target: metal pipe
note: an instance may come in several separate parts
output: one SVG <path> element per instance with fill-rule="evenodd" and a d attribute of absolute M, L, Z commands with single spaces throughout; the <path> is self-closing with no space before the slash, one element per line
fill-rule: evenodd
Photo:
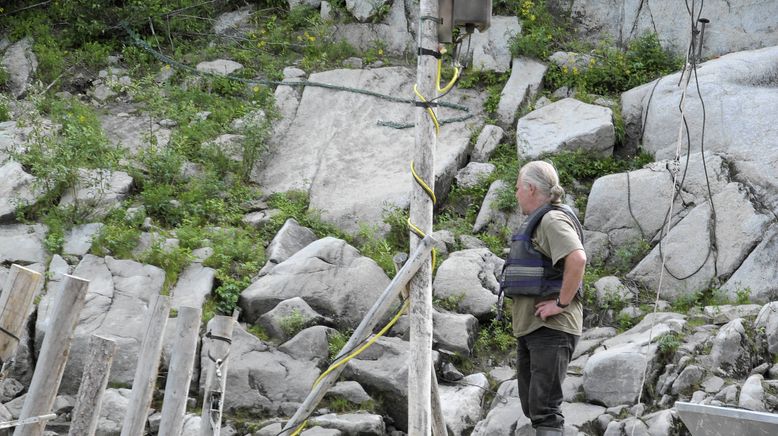
<path fill-rule="evenodd" d="M 697 48 L 697 52 L 695 58 L 698 62 L 701 58 L 702 48 L 704 40 L 704 34 L 706 25 L 711 21 L 706 18 L 699 18 L 698 21 L 701 25 L 698 43 Z"/>

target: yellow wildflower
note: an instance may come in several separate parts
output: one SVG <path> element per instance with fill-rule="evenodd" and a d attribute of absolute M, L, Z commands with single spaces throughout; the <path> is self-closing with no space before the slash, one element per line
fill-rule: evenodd
<path fill-rule="evenodd" d="M 565 65 L 562 69 L 562 71 L 565 75 L 566 74 L 568 73 L 568 69 Z"/>
<path fill-rule="evenodd" d="M 378 49 L 378 55 L 381 56 L 384 54 L 383 49 Z"/>
<path fill-rule="evenodd" d="M 259 92 L 259 86 L 255 86 L 257 85 L 253 86 L 252 91 L 256 93 Z"/>
<path fill-rule="evenodd" d="M 579 71 L 577 67 L 573 67 L 572 69 L 572 73 L 575 75 L 576 75 L 580 72 Z"/>

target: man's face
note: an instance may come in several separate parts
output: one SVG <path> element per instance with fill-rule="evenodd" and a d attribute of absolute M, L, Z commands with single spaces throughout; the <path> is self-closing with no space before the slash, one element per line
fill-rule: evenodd
<path fill-rule="evenodd" d="M 530 201 L 532 197 L 532 188 L 527 184 L 523 182 L 521 178 L 517 179 L 516 192 L 516 198 L 523 212 L 526 214 Z"/>

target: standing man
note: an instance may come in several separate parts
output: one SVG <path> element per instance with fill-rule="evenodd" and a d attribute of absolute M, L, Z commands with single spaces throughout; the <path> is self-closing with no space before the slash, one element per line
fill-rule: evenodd
<path fill-rule="evenodd" d="M 521 167 L 516 186 L 516 197 L 526 219 L 512 239 L 509 258 L 503 273 L 501 291 L 512 300 L 513 333 L 518 339 L 518 381 L 519 395 L 524 414 L 530 418 L 537 436 L 554 436 L 563 434 L 564 420 L 560 407 L 563 400 L 562 384 L 575 347 L 582 332 L 583 315 L 582 302 L 582 282 L 586 261 L 583 245 L 583 232 L 580 222 L 569 207 L 561 203 L 564 195 L 556 170 L 549 162 L 533 161 Z"/>

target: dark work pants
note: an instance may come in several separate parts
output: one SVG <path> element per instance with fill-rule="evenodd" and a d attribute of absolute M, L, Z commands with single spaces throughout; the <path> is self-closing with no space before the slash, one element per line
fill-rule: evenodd
<path fill-rule="evenodd" d="M 564 419 L 560 407 L 563 400 L 562 384 L 566 375 L 566 371 L 579 337 L 565 332 L 543 327 L 525 336 L 518 338 L 518 367 L 517 372 L 519 396 L 524 414 L 531 420 L 533 427 L 540 426 L 558 428 L 564 428 Z"/>

